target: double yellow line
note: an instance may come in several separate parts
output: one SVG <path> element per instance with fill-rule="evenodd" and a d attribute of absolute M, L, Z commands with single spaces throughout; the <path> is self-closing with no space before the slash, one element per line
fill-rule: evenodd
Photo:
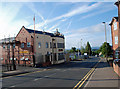
<path fill-rule="evenodd" d="M 83 80 L 81 80 L 75 85 L 73 89 L 77 89 L 75 88 L 79 89 L 81 86 L 82 88 L 82 86 L 89 77 L 93 72 L 97 66 L 98 64 L 101 60 L 99 60 L 99 61 L 87 74 L 81 79 Z"/>

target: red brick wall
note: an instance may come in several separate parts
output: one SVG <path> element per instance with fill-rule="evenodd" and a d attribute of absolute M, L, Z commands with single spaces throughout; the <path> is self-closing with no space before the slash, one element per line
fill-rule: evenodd
<path fill-rule="evenodd" d="M 120 42 L 119 40 L 117 45 L 116 43 L 115 45 L 115 36 L 118 36 L 118 29 L 116 30 L 114 30 L 114 22 L 116 22 L 116 20 L 114 20 L 112 25 L 111 26 L 112 38 L 112 40 L 113 50 L 116 50 L 118 47 L 118 45 Z M 117 26 L 120 26 L 118 24 L 117 22 Z"/>
<path fill-rule="evenodd" d="M 118 6 L 118 18 L 119 24 L 118 22 L 119 34 L 119 39 L 118 37 L 119 41 L 119 48 L 120 46 L 120 3 Z"/>
<path fill-rule="evenodd" d="M 16 45 L 14 51 L 14 57 L 17 58 L 16 64 L 20 64 L 21 65 L 25 64 L 25 61 L 21 61 L 20 59 L 24 56 L 25 58 L 29 58 L 30 60 L 31 61 L 26 61 L 27 66 L 28 65 L 32 65 L 33 61 L 33 55 L 32 57 L 33 53 L 33 47 L 32 49 L 33 45 L 33 38 L 31 38 L 31 36 L 23 26 L 22 28 L 16 37 L 16 41 L 20 41 L 20 43 L 16 43 Z M 5 62 L 6 59 L 9 65 L 8 53 L 7 50 L 7 45 L 4 50 L 2 47 L 1 51 L 2 49 L 2 56 L 4 59 L 2 62 L 2 64 L 6 64 L 6 60 Z M 10 46 L 10 58 L 12 58 L 12 49 Z M 31 47 L 27 47 L 27 42 L 30 42 L 31 43 Z M 21 48 L 21 43 L 24 43 L 24 48 Z M 27 51 L 27 53 L 22 53 L 23 51 Z M 10 62 L 12 62 L 11 60 Z"/>
<path fill-rule="evenodd" d="M 16 63 L 21 64 L 25 64 L 25 62 L 20 60 L 22 58 L 24 54 L 25 59 L 26 58 L 29 58 L 30 60 L 31 61 L 26 61 L 26 65 L 27 64 L 29 64 L 33 63 L 33 57 L 32 59 L 33 51 L 33 47 L 32 49 L 33 45 L 33 37 L 32 39 L 30 33 L 26 32 L 28 31 L 24 29 L 26 28 L 23 27 L 22 28 L 16 37 L 16 40 L 21 42 L 18 44 L 17 43 L 16 49 L 19 50 L 15 52 L 16 55 L 20 55 L 21 56 L 17 56 L 17 58 L 19 61 Z M 30 42 L 31 43 L 31 47 L 27 47 L 27 42 Z M 24 48 L 21 48 L 21 43 L 24 43 Z M 22 53 L 24 50 L 24 52 L 26 51 L 29 53 Z M 18 51 L 19 51 L 19 52 L 18 53 Z"/>
<path fill-rule="evenodd" d="M 114 64 L 113 62 L 113 67 L 115 72 L 120 76 L 120 66 L 119 68 L 118 64 Z"/>

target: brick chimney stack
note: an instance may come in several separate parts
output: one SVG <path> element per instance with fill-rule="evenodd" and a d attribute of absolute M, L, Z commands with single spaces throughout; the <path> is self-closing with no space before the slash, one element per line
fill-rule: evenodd
<path fill-rule="evenodd" d="M 120 0 L 116 1 L 118 2 L 115 2 L 115 4 L 118 8 L 118 18 L 119 24 L 118 29 L 119 27 L 118 32 L 118 47 L 120 47 Z"/>
<path fill-rule="evenodd" d="M 117 5 L 118 9 L 118 15 L 119 27 L 120 29 L 120 0 L 119 0 L 114 4 Z"/>

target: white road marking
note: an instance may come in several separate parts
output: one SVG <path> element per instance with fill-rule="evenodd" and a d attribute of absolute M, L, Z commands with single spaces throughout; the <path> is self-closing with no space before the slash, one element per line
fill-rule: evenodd
<path fill-rule="evenodd" d="M 14 86 L 9 86 L 12 87 L 16 87 Z"/>
<path fill-rule="evenodd" d="M 64 73 L 66 70 L 63 70 Z"/>
<path fill-rule="evenodd" d="M 61 70 L 59 69 L 54 69 L 57 70 Z"/>
<path fill-rule="evenodd" d="M 53 74 L 46 76 L 43 77 L 49 77 L 55 75 L 57 73 L 53 73 Z"/>
<path fill-rule="evenodd" d="M 36 78 L 38 79 L 34 79 L 33 81 L 36 81 L 43 78 Z"/>

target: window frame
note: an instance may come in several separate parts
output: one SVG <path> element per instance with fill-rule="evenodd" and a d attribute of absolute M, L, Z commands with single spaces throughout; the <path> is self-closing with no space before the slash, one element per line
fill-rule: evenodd
<path fill-rule="evenodd" d="M 117 22 L 114 22 L 113 27 L 114 25 L 114 30 L 117 30 Z"/>
<path fill-rule="evenodd" d="M 38 42 L 38 48 L 41 48 L 41 42 Z"/>
<path fill-rule="evenodd" d="M 24 48 L 24 43 L 21 43 L 21 48 Z"/>
<path fill-rule="evenodd" d="M 46 42 L 46 48 L 49 48 L 49 44 L 50 43 Z"/>
<path fill-rule="evenodd" d="M 115 36 L 115 44 L 118 44 L 118 36 Z"/>
<path fill-rule="evenodd" d="M 31 43 L 29 42 L 27 42 L 27 46 L 28 48 L 31 47 Z M 28 43 L 29 43 L 29 44 L 28 45 Z"/>

